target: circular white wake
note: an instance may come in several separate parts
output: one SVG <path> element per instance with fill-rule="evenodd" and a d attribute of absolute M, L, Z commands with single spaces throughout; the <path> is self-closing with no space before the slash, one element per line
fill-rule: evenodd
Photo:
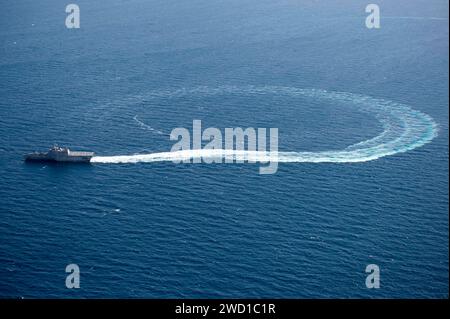
<path fill-rule="evenodd" d="M 303 162 L 318 163 L 322 162 L 339 163 L 362 162 L 373 160 L 386 156 L 408 151 L 421 146 L 431 141 L 437 134 L 437 125 L 431 117 L 406 105 L 383 99 L 378 99 L 363 95 L 344 92 L 332 92 L 316 89 L 304 89 L 288 87 L 276 87 L 272 86 L 258 87 L 251 86 L 245 87 L 232 87 L 228 86 L 215 88 L 203 87 L 192 89 L 184 89 L 173 91 L 151 92 L 149 98 L 156 97 L 160 98 L 181 97 L 187 95 L 199 95 L 208 96 L 222 94 L 234 94 L 259 95 L 263 94 L 284 95 L 295 97 L 307 97 L 332 102 L 342 102 L 355 108 L 355 110 L 371 113 L 379 120 L 383 127 L 383 132 L 375 137 L 350 146 L 342 150 L 334 151 L 308 152 L 284 152 L 280 151 L 276 153 L 252 151 L 220 150 L 195 150 L 119 156 L 96 156 L 91 159 L 91 163 L 127 163 L 187 160 L 195 158 L 215 158 L 220 157 L 229 159 L 265 162 L 269 161 L 288 162 Z"/>

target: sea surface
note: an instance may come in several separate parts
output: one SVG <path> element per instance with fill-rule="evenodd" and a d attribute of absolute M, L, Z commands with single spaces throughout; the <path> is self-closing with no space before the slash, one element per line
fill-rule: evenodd
<path fill-rule="evenodd" d="M 449 52 L 448 2 L 443 0 L 419 1 L 377 1 L 381 11 L 381 28 L 369 30 L 365 25 L 367 1 L 223 0 L 149 0 L 73 1 L 80 6 L 81 29 L 66 29 L 65 3 L 57 0 L 33 1 L 2 1 L 0 18 L 0 298 L 358 298 L 448 298 L 449 292 L 448 84 Z M 170 156 L 154 161 L 154 153 L 169 152 L 174 143 L 168 136 L 175 127 L 192 129 L 193 120 L 201 120 L 203 128 L 278 128 L 281 159 L 276 174 L 259 175 L 260 163 L 175 164 Z M 23 154 L 47 149 L 54 144 L 98 154 L 89 165 L 24 164 Z M 80 289 L 67 289 L 65 266 L 75 263 L 80 267 Z M 380 289 L 367 289 L 365 268 L 371 263 L 380 266 Z"/>

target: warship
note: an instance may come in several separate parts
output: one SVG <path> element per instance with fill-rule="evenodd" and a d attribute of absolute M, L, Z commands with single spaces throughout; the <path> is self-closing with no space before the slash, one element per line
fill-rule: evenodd
<path fill-rule="evenodd" d="M 46 162 L 74 162 L 78 163 L 82 162 L 89 163 L 91 159 L 94 155 L 94 152 L 88 152 L 72 151 L 68 148 L 65 147 L 53 146 L 49 151 L 45 152 L 36 152 L 25 155 L 25 161 Z"/>

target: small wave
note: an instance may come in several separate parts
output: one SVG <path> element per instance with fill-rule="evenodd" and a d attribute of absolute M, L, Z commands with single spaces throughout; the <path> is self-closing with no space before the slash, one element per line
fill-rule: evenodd
<path fill-rule="evenodd" d="M 136 114 L 133 118 L 134 121 L 142 128 L 146 130 L 148 130 L 154 133 L 161 135 L 170 135 L 163 132 L 154 128 L 139 120 L 137 115 Z"/>

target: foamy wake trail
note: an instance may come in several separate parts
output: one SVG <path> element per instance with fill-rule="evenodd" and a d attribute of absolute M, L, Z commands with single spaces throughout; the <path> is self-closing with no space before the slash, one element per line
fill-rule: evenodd
<path fill-rule="evenodd" d="M 219 150 L 192 150 L 133 155 L 109 156 L 97 156 L 92 158 L 91 163 L 126 163 L 176 161 L 184 161 L 196 158 L 211 159 L 223 159 L 254 162 L 262 162 L 275 161 L 280 162 L 341 163 L 364 162 L 411 150 L 430 142 L 437 134 L 437 125 L 431 117 L 406 105 L 387 100 L 374 98 L 362 95 L 343 92 L 329 92 L 324 90 L 266 86 L 266 87 L 227 87 L 214 88 L 202 87 L 189 90 L 185 89 L 174 91 L 155 92 L 150 93 L 150 97 L 178 97 L 186 95 L 202 95 L 207 96 L 223 94 L 268 95 L 285 95 L 295 97 L 305 97 L 352 106 L 355 110 L 373 114 L 380 122 L 383 128 L 383 132 L 375 137 L 350 146 L 342 150 L 314 152 L 287 152 L 281 151 L 276 153 L 253 151 Z"/>

